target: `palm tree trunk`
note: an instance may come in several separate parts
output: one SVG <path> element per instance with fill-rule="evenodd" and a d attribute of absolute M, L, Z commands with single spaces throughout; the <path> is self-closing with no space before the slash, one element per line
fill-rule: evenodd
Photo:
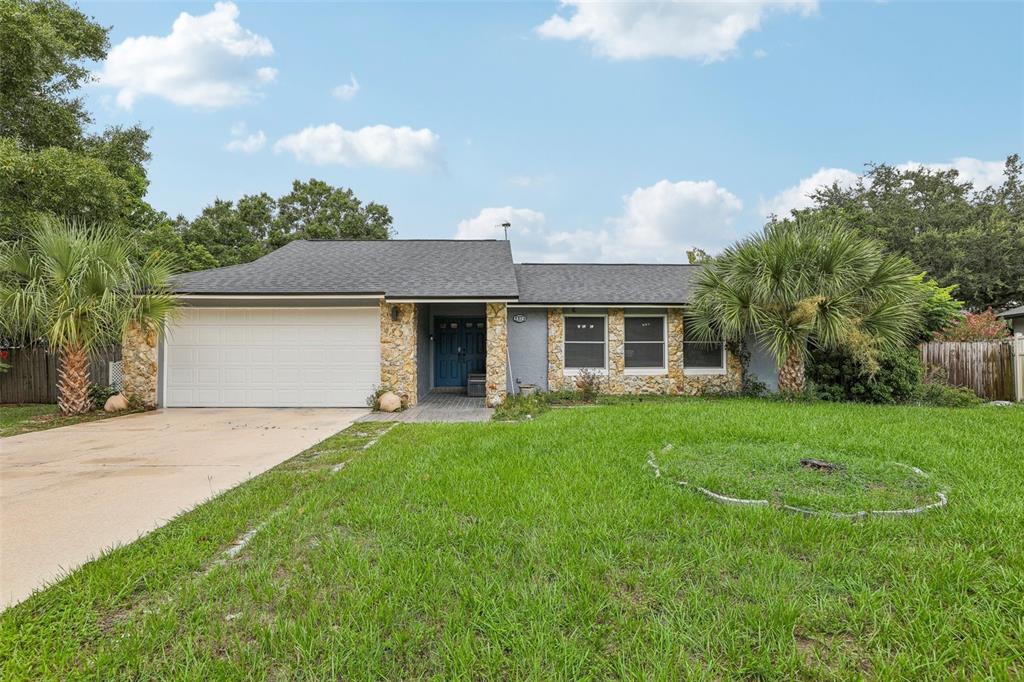
<path fill-rule="evenodd" d="M 803 354 L 795 348 L 790 350 L 783 364 L 779 367 L 778 374 L 778 382 L 780 392 L 789 393 L 795 393 L 804 391 L 805 381 L 805 372 Z"/>
<path fill-rule="evenodd" d="M 81 347 L 67 347 L 60 350 L 61 362 L 58 384 L 58 406 L 60 413 L 64 416 L 78 415 L 90 412 L 93 408 L 93 403 L 88 391 L 90 387 L 88 355 Z"/>

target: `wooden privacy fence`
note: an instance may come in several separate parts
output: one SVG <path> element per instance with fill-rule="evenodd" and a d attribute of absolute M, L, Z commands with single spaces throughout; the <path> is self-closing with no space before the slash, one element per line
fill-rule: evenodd
<path fill-rule="evenodd" d="M 0 404 L 35 403 L 57 403 L 57 385 L 59 365 L 57 355 L 40 348 L 13 348 L 7 361 L 12 367 L 5 373 L 0 373 Z M 110 384 L 108 362 L 121 360 L 121 348 L 117 347 L 101 352 L 90 358 L 90 381 L 95 385 L 105 385 Z"/>
<path fill-rule="evenodd" d="M 926 368 L 941 368 L 946 371 L 949 385 L 971 388 L 981 398 L 991 400 L 1024 400 L 1024 390 L 1020 385 L 1024 378 L 1024 339 L 1006 339 L 995 341 L 969 342 L 929 342 L 920 346 L 922 361 Z"/>

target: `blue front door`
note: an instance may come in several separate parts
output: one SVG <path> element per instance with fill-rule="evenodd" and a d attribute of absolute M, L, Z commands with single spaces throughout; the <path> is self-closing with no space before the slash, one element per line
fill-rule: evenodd
<path fill-rule="evenodd" d="M 466 387 L 469 373 L 484 373 L 486 360 L 486 323 L 483 317 L 440 317 L 435 319 L 435 387 Z"/>

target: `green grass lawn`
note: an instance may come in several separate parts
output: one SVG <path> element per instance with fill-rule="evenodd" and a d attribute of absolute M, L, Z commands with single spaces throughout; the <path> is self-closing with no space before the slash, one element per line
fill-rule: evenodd
<path fill-rule="evenodd" d="M 386 424 L 358 424 L 279 467 L 175 520 L 150 536 L 104 557 L 0 616 L 0 679 L 472 679 L 505 678 L 889 679 L 1018 678 L 1024 675 L 1024 408 L 935 409 L 719 400 L 683 400 L 554 410 L 526 423 L 397 425 L 371 447 L 363 449 Z M 911 517 L 850 520 L 807 518 L 773 509 L 724 507 L 653 474 L 645 459 L 669 442 L 683 456 L 665 464 L 680 468 L 705 448 L 729 471 L 728 447 L 740 448 L 732 482 L 765 475 L 768 488 L 786 486 L 771 463 L 810 450 L 851 465 L 851 480 L 827 483 L 818 504 L 860 504 L 864 486 L 899 487 L 874 465 L 896 461 L 923 468 L 950 496 L 948 507 Z M 253 528 L 252 539 L 231 558 L 224 551 Z M 771 455 L 751 465 L 749 445 Z M 813 480 L 794 484 L 800 495 L 815 489 Z"/>
<path fill-rule="evenodd" d="M 72 417 L 61 417 L 55 404 L 26 404 L 10 405 L 0 405 L 0 437 L 4 437 L 65 426 L 123 415 L 128 412 L 114 413 L 109 413 L 99 410 Z"/>

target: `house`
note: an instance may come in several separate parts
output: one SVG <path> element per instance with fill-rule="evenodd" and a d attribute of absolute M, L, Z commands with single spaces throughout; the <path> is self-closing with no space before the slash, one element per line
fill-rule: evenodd
<path fill-rule="evenodd" d="M 705 343 L 687 336 L 684 313 L 699 266 L 642 264 L 514 264 L 508 240 L 386 240 L 378 241 L 295 241 L 251 263 L 183 274 L 174 279 L 174 288 L 185 307 L 163 336 L 129 332 L 124 346 L 125 390 L 148 404 L 172 407 L 241 406 L 362 406 L 376 385 L 389 385 L 411 405 L 433 391 L 464 391 L 471 374 L 485 377 L 487 404 L 496 404 L 526 383 L 544 390 L 573 386 L 577 373 L 588 368 L 604 376 L 604 390 L 611 393 L 697 394 L 708 390 L 739 389 L 742 365 L 723 343 Z"/>
<path fill-rule="evenodd" d="M 1014 335 L 1024 335 L 1024 306 L 1019 306 L 999 313 L 998 317 L 1005 319 L 1010 326 Z"/>

